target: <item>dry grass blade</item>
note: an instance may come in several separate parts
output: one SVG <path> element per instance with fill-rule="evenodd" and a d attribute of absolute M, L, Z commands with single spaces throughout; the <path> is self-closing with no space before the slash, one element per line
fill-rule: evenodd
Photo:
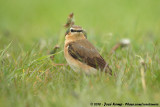
<path fill-rule="evenodd" d="M 115 45 L 111 50 L 109 54 L 110 55 L 111 55 L 119 48 L 128 47 L 126 46 L 130 45 L 130 40 L 128 39 L 123 39 Z"/>
<path fill-rule="evenodd" d="M 74 19 L 73 18 L 74 14 L 72 13 L 70 13 L 67 20 L 66 24 L 63 26 L 66 28 L 68 28 L 72 26 L 73 24 L 74 26 Z"/>
<path fill-rule="evenodd" d="M 54 60 L 55 54 L 60 47 L 59 45 L 55 45 L 55 46 L 51 52 L 49 53 L 54 55 L 50 56 L 50 57 L 53 61 Z"/>
<path fill-rule="evenodd" d="M 142 85 L 144 92 L 146 92 L 146 88 L 145 75 L 145 65 L 146 65 L 144 60 L 141 56 L 137 55 L 136 56 L 140 58 L 139 61 L 141 65 L 140 71 L 141 73 L 141 77 Z"/>

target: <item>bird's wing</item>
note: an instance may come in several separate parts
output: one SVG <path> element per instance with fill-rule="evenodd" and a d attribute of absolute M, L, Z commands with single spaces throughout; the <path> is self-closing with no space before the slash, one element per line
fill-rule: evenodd
<path fill-rule="evenodd" d="M 100 68 L 102 70 L 107 67 L 108 67 L 108 65 L 102 57 L 91 43 L 86 39 L 87 40 L 77 40 L 79 41 L 69 43 L 68 51 L 71 56 L 75 59 L 81 61 L 83 63 L 85 63 L 90 66 L 97 69 L 98 68 Z"/>

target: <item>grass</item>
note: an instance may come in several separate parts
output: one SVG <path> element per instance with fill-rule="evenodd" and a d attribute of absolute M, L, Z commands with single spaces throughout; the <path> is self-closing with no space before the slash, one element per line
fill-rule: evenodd
<path fill-rule="evenodd" d="M 125 1 L 117 0 L 105 0 L 94 1 L 90 0 L 86 1 L 85 0 L 79 1 L 72 0 L 68 1 L 39 1 L 37 0 L 33 1 L 17 0 L 13 1 L 5 0 L 1 0 L 0 3 L 0 107 L 11 106 L 19 107 L 24 106 L 28 107 L 37 106 L 60 106 L 73 107 L 78 106 L 89 107 L 91 102 L 96 103 L 109 103 L 113 102 L 118 103 L 159 103 L 160 95 L 160 25 L 160 1 L 156 0 L 130 0 L 132 1 L 124 0 Z M 95 76 L 88 76 L 82 73 L 75 73 L 69 66 L 54 66 L 53 63 L 66 63 L 63 53 L 63 47 L 65 30 L 63 27 L 67 17 L 70 12 L 75 12 L 76 25 L 80 25 L 88 32 L 88 39 L 99 51 L 104 58 L 110 65 L 114 73 L 117 73 L 117 78 L 104 75 L 104 73 L 100 73 Z M 109 52 L 114 45 L 123 38 L 129 38 L 131 41 L 131 45 L 127 48 L 117 50 L 112 56 L 109 56 Z M 56 53 L 54 61 L 50 59 L 48 52 L 52 50 L 56 44 L 60 44 L 60 48 Z M 141 58 L 144 60 L 145 66 L 141 63 Z M 145 72 L 144 77 L 140 74 L 144 71 Z M 142 83 L 142 78 L 146 82 Z"/>

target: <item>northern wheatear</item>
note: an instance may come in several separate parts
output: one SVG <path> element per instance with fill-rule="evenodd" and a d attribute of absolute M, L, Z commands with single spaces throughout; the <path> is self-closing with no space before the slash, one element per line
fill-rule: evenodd
<path fill-rule="evenodd" d="M 65 35 L 64 55 L 68 63 L 73 70 L 77 72 L 79 71 L 83 71 L 88 74 L 93 73 L 95 74 L 98 70 L 107 72 L 108 73 L 112 75 L 112 71 L 106 62 L 99 53 L 93 45 L 87 40 L 87 36 L 85 31 L 80 26 L 72 25 L 67 31 Z"/>

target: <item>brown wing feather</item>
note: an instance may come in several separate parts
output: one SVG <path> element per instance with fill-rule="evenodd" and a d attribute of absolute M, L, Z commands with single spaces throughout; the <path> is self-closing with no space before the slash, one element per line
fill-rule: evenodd
<path fill-rule="evenodd" d="M 108 65 L 98 52 L 90 42 L 86 39 L 87 40 L 79 40 L 75 42 L 71 42 L 69 45 L 68 50 L 69 54 L 74 58 L 84 63 L 85 63 L 90 66 L 97 69 L 100 68 L 102 70 L 107 67 L 107 69 L 108 67 L 111 73 L 111 70 Z"/>

